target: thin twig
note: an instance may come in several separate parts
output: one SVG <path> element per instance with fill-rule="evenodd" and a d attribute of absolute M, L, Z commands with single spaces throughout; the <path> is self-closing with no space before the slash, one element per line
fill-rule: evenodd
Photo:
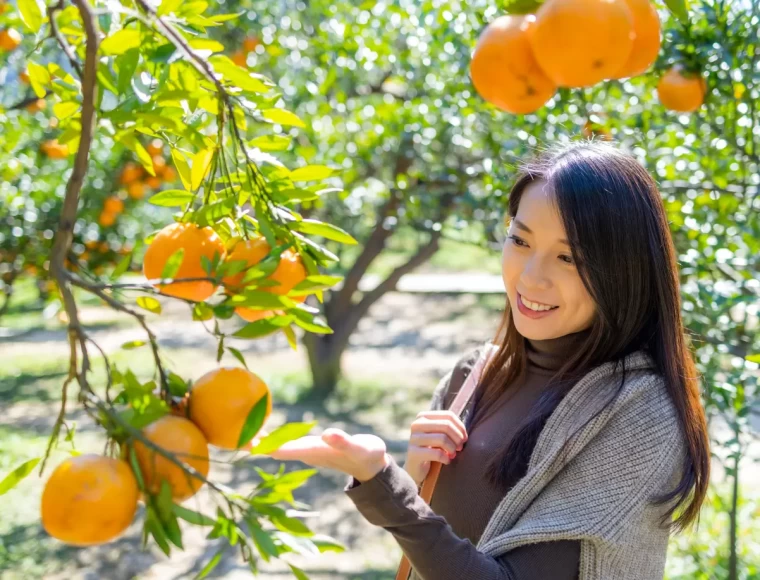
<path fill-rule="evenodd" d="M 82 70 L 72 51 L 70 46 L 60 32 L 55 21 L 55 13 L 63 9 L 63 0 L 59 0 L 55 5 L 50 6 L 47 10 L 50 27 L 50 36 L 55 39 L 74 70 L 75 70 L 81 80 L 83 75 Z"/>

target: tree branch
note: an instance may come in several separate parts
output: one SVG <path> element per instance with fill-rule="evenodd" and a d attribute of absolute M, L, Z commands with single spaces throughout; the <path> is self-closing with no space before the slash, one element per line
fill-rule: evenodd
<path fill-rule="evenodd" d="M 55 39 L 74 70 L 75 70 L 81 80 L 82 79 L 83 73 L 81 68 L 72 51 L 70 46 L 60 33 L 55 20 L 55 13 L 63 9 L 63 0 L 59 0 L 55 5 L 48 7 L 47 11 L 50 28 L 50 36 Z"/>

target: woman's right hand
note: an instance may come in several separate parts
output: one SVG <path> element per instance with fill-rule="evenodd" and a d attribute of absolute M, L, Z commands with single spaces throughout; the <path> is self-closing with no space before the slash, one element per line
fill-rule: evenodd
<path fill-rule="evenodd" d="M 465 426 L 457 415 L 449 410 L 420 412 L 411 426 L 411 432 L 406 460 L 404 468 L 412 477 L 419 486 L 429 472 L 432 461 L 448 464 L 462 448 L 467 439 Z"/>

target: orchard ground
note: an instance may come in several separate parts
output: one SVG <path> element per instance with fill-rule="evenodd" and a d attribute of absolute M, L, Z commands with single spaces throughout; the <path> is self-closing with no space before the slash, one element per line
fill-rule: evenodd
<path fill-rule="evenodd" d="M 424 408 L 437 381 L 465 351 L 490 338 L 496 327 L 503 304 L 503 295 L 390 293 L 374 306 L 353 337 L 343 365 L 347 376 L 334 399 L 323 406 L 295 402 L 309 382 L 305 350 L 292 351 L 283 336 L 234 343 L 245 355 L 250 368 L 272 387 L 275 410 L 266 427 L 267 431 L 286 421 L 319 420 L 317 431 L 328 426 L 338 426 L 351 433 L 371 432 L 383 437 L 398 462 L 403 461 L 409 425 L 418 411 Z M 0 579 L 107 578 L 111 580 L 134 578 L 188 578 L 194 576 L 217 551 L 217 541 L 207 541 L 199 529 L 188 530 L 184 537 L 186 550 L 168 559 L 156 549 L 140 550 L 140 516 L 121 539 L 101 547 L 80 549 L 63 546 L 46 535 L 39 524 L 39 499 L 43 481 L 34 475 L 0 499 Z M 55 318 L 46 320 L 40 315 L 26 316 L 22 307 L 11 314 L 12 323 L 0 345 L 0 406 L 4 409 L 0 432 L 0 474 L 28 458 L 41 455 L 57 412 L 67 361 L 64 327 Z M 309 523 L 313 530 L 333 536 L 349 548 L 343 554 L 326 553 L 312 559 L 291 558 L 313 578 L 392 578 L 400 552 L 390 535 L 365 523 L 342 493 L 346 477 L 327 470 L 315 476 L 294 495 L 318 513 Z M 193 380 L 215 366 L 215 342 L 190 315 L 189 308 L 177 301 L 163 300 L 164 313 L 149 320 L 172 366 Z M 149 349 L 122 350 L 120 345 L 143 337 L 131 321 L 91 302 L 81 310 L 84 322 L 93 328 L 92 337 L 113 357 L 112 364 L 129 362 L 132 369 L 147 377 L 153 370 Z M 248 458 L 233 467 L 221 461 L 245 456 L 216 453 L 211 476 L 237 490 L 249 490 L 256 480 L 252 465 L 273 470 L 277 462 Z M 79 412 L 68 416 L 77 423 L 77 450 L 100 452 L 103 446 L 99 431 Z M 743 476 L 748 518 L 757 517 L 760 470 L 748 463 Z M 212 576 L 235 579 L 252 577 L 236 551 L 229 550 Z M 679 551 L 670 558 L 671 578 L 688 578 L 688 558 Z M 284 562 L 262 564 L 260 578 L 292 578 Z M 203 491 L 187 502 L 197 509 L 213 513 L 214 505 Z M 701 529 L 720 534 L 721 521 L 713 522 L 707 514 Z M 64 444 L 50 459 L 51 468 L 69 454 Z M 498 258 L 491 255 L 487 270 L 498 269 Z M 746 546 L 756 529 L 746 528 Z M 238 365 L 230 356 L 221 364 Z M 304 468 L 302 464 L 289 464 L 288 469 Z M 714 537 L 713 544 L 727 543 Z"/>

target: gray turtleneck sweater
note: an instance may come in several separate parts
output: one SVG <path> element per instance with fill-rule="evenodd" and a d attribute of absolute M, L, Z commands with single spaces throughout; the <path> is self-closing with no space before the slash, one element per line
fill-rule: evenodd
<path fill-rule="evenodd" d="M 499 486 L 492 484 L 486 476 L 486 468 L 495 450 L 514 436 L 522 421 L 548 385 L 549 379 L 583 338 L 583 332 L 551 340 L 527 341 L 528 365 L 526 371 L 516 384 L 510 385 L 490 409 L 479 408 L 476 400 L 472 421 L 468 428 L 468 441 L 450 464 L 443 466 L 430 506 L 438 517 L 432 517 L 420 506 L 419 497 L 406 474 L 394 461 L 373 479 L 361 484 L 353 479 L 346 488 L 347 494 L 367 520 L 390 531 L 424 577 L 439 580 L 574 580 L 578 578 L 580 542 L 573 540 L 542 542 L 518 547 L 496 558 L 481 553 L 475 547 L 496 508 L 515 482 L 511 481 Z M 444 408 L 448 407 L 477 360 L 481 349 L 476 349 L 460 359 L 452 371 L 444 397 Z M 447 561 L 446 570 L 436 563 Z"/>

